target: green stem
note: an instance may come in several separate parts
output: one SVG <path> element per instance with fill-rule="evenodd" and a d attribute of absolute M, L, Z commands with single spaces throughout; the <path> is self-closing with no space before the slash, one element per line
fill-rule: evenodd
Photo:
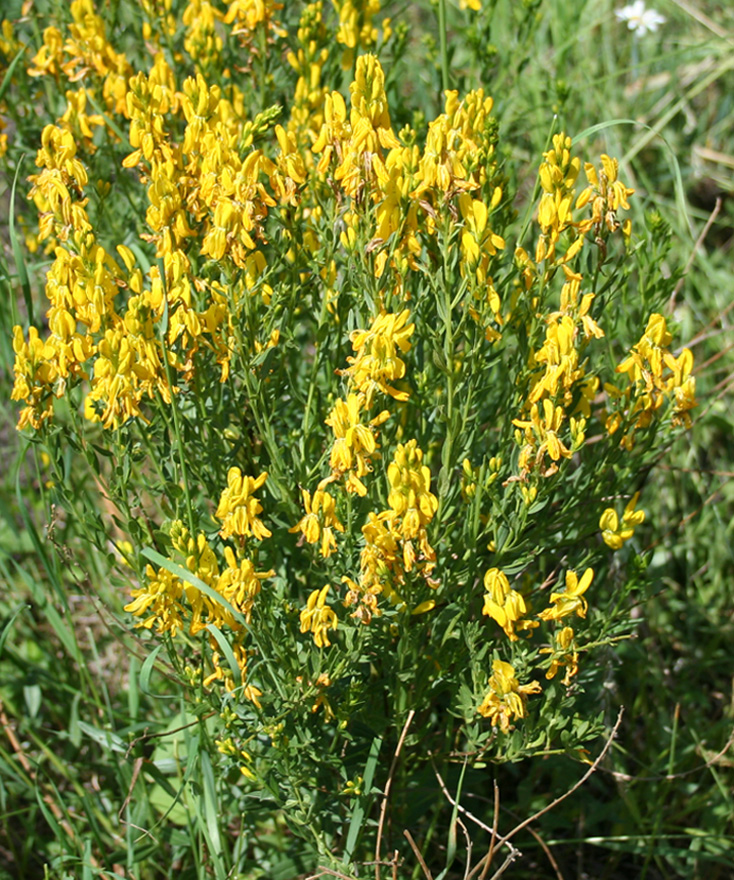
<path fill-rule="evenodd" d="M 311 367 L 311 374 L 308 393 L 301 431 L 302 454 L 305 454 L 305 444 L 307 439 L 310 426 L 312 407 L 320 363 L 320 354 L 323 347 L 317 341 L 314 354 L 314 358 Z M 324 292 L 316 336 L 317 340 L 321 329 L 327 317 L 327 299 L 326 292 Z"/>
<path fill-rule="evenodd" d="M 171 408 L 173 419 L 174 430 L 179 460 L 179 465 L 183 480 L 189 530 L 191 535 L 195 539 L 196 532 L 186 460 L 182 433 L 176 398 L 174 390 L 166 340 L 166 335 L 168 328 L 168 298 L 166 285 L 164 261 L 159 260 L 159 268 L 164 297 L 164 317 L 162 323 L 160 336 L 166 380 L 171 401 Z"/>

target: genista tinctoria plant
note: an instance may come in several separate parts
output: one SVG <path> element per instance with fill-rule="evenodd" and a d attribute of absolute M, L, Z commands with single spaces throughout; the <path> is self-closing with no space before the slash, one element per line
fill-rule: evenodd
<path fill-rule="evenodd" d="M 330 865 L 366 877 L 388 765 L 403 731 L 402 778 L 459 760 L 485 766 L 561 749 L 576 753 L 603 728 L 583 694 L 601 686 L 593 658 L 628 632 L 624 560 L 644 515 L 646 478 L 695 405 L 694 363 L 659 308 L 666 281 L 642 297 L 634 287 L 639 254 L 665 238 L 659 221 L 635 231 L 627 214 L 636 192 L 624 182 L 617 160 L 556 131 L 540 156 L 533 205 L 512 190 L 520 170 L 502 141 L 489 93 L 446 89 L 440 113 L 414 129 L 401 96 L 387 98 L 385 58 L 405 36 L 405 28 L 380 16 L 380 0 L 304 4 L 145 0 L 129 25 L 141 36 L 134 47 L 91 0 L 74 0 L 24 61 L 30 80 L 58 98 L 40 133 L 28 191 L 38 222 L 27 226 L 27 246 L 45 258 L 45 315 L 19 320 L 13 331 L 18 426 L 50 455 L 55 503 L 79 519 L 78 539 L 99 546 L 128 581 L 120 623 L 144 655 L 167 658 L 169 674 L 185 687 L 192 714 L 206 720 L 199 743 L 235 816 L 247 825 L 248 802 L 266 803 Z M 78 468 L 85 461 L 106 498 L 97 516 L 75 509 L 69 452 Z M 408 790 L 394 781 L 390 811 L 410 822 Z M 2 52 L 13 56 L 14 28 L 4 22 Z M 436 784 L 432 804 L 446 805 Z"/>

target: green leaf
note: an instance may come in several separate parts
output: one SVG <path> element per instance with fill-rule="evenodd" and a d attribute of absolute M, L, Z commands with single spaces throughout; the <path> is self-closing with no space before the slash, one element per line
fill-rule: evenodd
<path fill-rule="evenodd" d="M 23 46 L 14 57 L 7 69 L 0 88 L 0 101 L 2 101 L 5 95 L 5 93 L 12 80 L 15 69 L 24 55 L 26 50 L 26 46 Z"/>
<path fill-rule="evenodd" d="M 36 683 L 23 686 L 24 701 L 30 718 L 36 718 L 40 710 L 42 699 L 42 692 L 40 686 Z"/>
<path fill-rule="evenodd" d="M 2 655 L 3 649 L 7 638 L 17 617 L 21 614 L 22 611 L 32 607 L 22 602 L 20 605 L 16 607 L 10 618 L 3 628 L 2 632 L 0 635 L 0 658 Z"/>
<path fill-rule="evenodd" d="M 111 751 L 120 754 L 127 754 L 127 744 L 123 741 L 119 735 L 108 730 L 102 730 L 82 721 L 78 721 L 81 732 L 108 751 Z"/>
<path fill-rule="evenodd" d="M 139 677 L 140 687 L 140 691 L 147 696 L 157 696 L 151 692 L 149 685 L 150 680 L 158 654 L 163 649 L 164 645 L 158 645 L 148 656 L 145 660 L 142 666 Z"/>
<path fill-rule="evenodd" d="M 210 623 L 206 627 L 213 635 L 226 659 L 231 670 L 235 684 L 238 689 L 242 684 L 241 670 L 237 662 L 233 651 L 229 643 L 221 631 L 215 625 Z"/>
<path fill-rule="evenodd" d="M 9 234 L 16 270 L 23 294 L 29 323 L 34 324 L 33 305 L 28 274 L 20 242 L 15 227 L 15 196 L 17 183 L 24 155 L 19 158 L 11 190 L 8 219 L 9 227 Z M 21 323 L 15 317 L 14 312 L 14 323 Z M 12 304 L 11 308 L 15 307 L 15 303 L 11 296 Z"/>
<path fill-rule="evenodd" d="M 378 736 L 373 739 L 365 767 L 363 782 L 363 796 L 357 799 L 352 811 L 347 839 L 344 851 L 344 862 L 348 863 L 351 859 L 363 825 L 367 805 L 371 800 L 370 796 L 379 755 L 382 743 L 382 738 Z"/>

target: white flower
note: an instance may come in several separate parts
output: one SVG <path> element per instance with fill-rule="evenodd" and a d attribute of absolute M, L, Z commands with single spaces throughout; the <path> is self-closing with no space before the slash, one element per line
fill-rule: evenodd
<path fill-rule="evenodd" d="M 658 26 L 665 22 L 665 18 L 653 9 L 647 9 L 643 0 L 637 0 L 618 11 L 616 11 L 616 16 L 619 21 L 626 22 L 629 30 L 634 31 L 637 36 L 641 36 L 648 32 L 653 32 L 657 30 Z"/>

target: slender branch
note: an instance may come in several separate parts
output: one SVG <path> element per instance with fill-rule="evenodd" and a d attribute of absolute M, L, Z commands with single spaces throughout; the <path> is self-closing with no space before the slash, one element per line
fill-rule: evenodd
<path fill-rule="evenodd" d="M 625 707 L 621 707 L 611 732 L 602 750 L 585 774 L 568 790 L 545 807 L 520 823 L 506 835 L 496 837 L 496 843 L 501 846 L 506 845 L 511 849 L 510 856 L 491 880 L 500 875 L 520 853 L 510 842 L 511 838 L 546 813 L 553 809 L 581 787 L 598 768 L 610 748 L 620 726 Z M 438 771 L 434 765 L 434 773 L 447 800 L 472 822 L 492 835 L 496 835 L 496 830 L 489 826 L 456 801 L 451 795 Z M 483 871 L 490 855 L 494 856 L 494 852 L 491 848 L 486 856 L 477 864 L 469 876 L 471 877 L 479 871 Z"/>
<path fill-rule="evenodd" d="M 516 835 L 519 831 L 535 821 L 543 815 L 553 809 L 581 787 L 597 769 L 599 765 L 606 755 L 615 737 L 620 726 L 624 711 L 624 707 L 621 707 L 610 735 L 601 752 L 587 771 L 569 790 L 555 799 L 548 805 L 518 825 L 504 837 L 499 839 L 502 843 L 506 842 Z"/>
<path fill-rule="evenodd" d="M 480 876 L 480 880 L 484 880 L 488 871 L 493 858 L 497 836 L 500 800 L 499 788 L 495 779 L 493 782 L 494 788 L 494 804 L 493 821 L 489 847 L 486 857 L 485 866 Z"/>
<path fill-rule="evenodd" d="M 318 873 L 310 875 L 305 880 L 317 880 L 322 877 L 326 876 L 335 877 L 339 880 L 357 880 L 352 876 L 346 875 L 339 872 L 323 866 L 317 866 Z"/>
<path fill-rule="evenodd" d="M 517 850 L 515 850 L 509 854 L 503 863 L 495 874 L 493 874 L 491 880 L 495 880 L 505 873 L 505 872 L 514 861 L 515 861 Z"/>
<path fill-rule="evenodd" d="M 376 880 L 380 880 L 380 854 L 382 835 L 386 813 L 387 805 L 393 777 L 397 762 L 399 756 L 409 727 L 415 714 L 415 710 L 410 710 L 399 739 L 390 768 L 381 806 L 375 849 L 375 876 Z"/>
<path fill-rule="evenodd" d="M 427 880 L 433 880 L 433 877 L 425 861 L 409 831 L 404 829 L 404 835 L 408 841 L 424 873 Z"/>
<path fill-rule="evenodd" d="M 464 836 L 467 854 L 466 857 L 466 866 L 464 876 L 464 880 L 468 880 L 468 878 L 471 866 L 471 857 L 473 845 L 467 827 L 457 815 L 456 822 L 461 829 Z"/>

